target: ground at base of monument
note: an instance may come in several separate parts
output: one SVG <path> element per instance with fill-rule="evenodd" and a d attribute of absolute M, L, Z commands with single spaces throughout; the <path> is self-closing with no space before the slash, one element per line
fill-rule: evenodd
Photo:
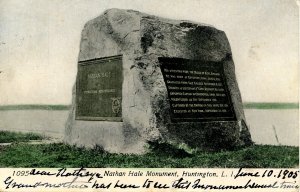
<path fill-rule="evenodd" d="M 260 145 L 254 145 L 247 148 L 231 151 L 209 152 L 196 152 L 192 154 L 187 154 L 180 151 L 160 151 L 163 149 L 157 148 L 149 153 L 143 155 L 117 154 L 111 154 L 104 151 L 100 148 L 88 149 L 80 148 L 60 143 L 34 145 L 23 143 L 15 143 L 10 146 L 0 146 L 0 167 L 88 167 L 101 168 L 105 167 L 124 168 L 126 167 L 131 168 L 192 168 L 237 168 L 241 167 L 252 168 L 265 168 L 270 167 L 274 168 L 287 167 L 293 168 L 298 167 L 299 155 L 299 147 Z"/>

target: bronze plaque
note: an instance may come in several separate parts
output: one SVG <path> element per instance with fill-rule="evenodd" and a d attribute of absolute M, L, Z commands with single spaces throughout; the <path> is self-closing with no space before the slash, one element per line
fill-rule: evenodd
<path fill-rule="evenodd" d="M 222 62 L 212 62 L 196 60 L 191 60 L 179 58 L 159 58 L 160 65 L 161 69 L 167 89 L 171 108 L 171 121 L 176 122 L 203 121 L 225 121 L 236 120 L 231 98 L 229 93 L 225 76 Z"/>
<path fill-rule="evenodd" d="M 88 60 L 84 61 L 80 61 L 78 67 L 78 73 L 76 89 L 76 120 L 89 120 L 112 121 L 122 121 L 122 85 L 123 81 L 122 64 L 122 56 L 114 56 L 110 57 Z"/>

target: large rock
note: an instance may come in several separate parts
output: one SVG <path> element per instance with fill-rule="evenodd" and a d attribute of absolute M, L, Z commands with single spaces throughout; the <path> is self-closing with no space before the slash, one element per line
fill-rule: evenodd
<path fill-rule="evenodd" d="M 86 23 L 82 33 L 78 62 L 117 55 L 122 55 L 123 71 L 122 100 L 122 122 L 75 120 L 76 104 L 76 88 L 74 84 L 72 107 L 66 126 L 65 137 L 65 142 L 81 146 L 92 147 L 98 145 L 110 152 L 135 153 L 145 153 L 145 144 L 150 141 L 155 142 L 165 142 L 173 144 L 185 144 L 191 147 L 210 150 L 229 149 L 238 146 L 248 145 L 252 143 L 243 111 L 241 98 L 235 75 L 234 64 L 231 55 L 230 45 L 224 32 L 208 25 L 183 21 L 169 20 L 131 10 L 109 9 L 100 16 Z M 170 103 L 167 89 L 159 62 L 159 57 L 180 58 L 213 62 L 222 62 L 224 67 L 224 73 L 232 106 L 236 119 L 228 121 L 224 120 L 187 122 L 172 122 L 170 111 Z"/>

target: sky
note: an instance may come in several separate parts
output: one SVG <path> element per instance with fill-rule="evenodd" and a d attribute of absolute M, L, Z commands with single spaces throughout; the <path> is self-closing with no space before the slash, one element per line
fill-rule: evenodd
<path fill-rule="evenodd" d="M 85 23 L 101 14 L 107 9 L 112 8 L 131 9 L 171 19 L 188 20 L 212 25 L 221 30 L 225 31 L 231 45 L 238 83 L 244 102 L 298 102 L 299 64 L 299 11 L 295 0 L 163 0 L 40 0 L 0 0 L 0 105 L 15 104 L 71 104 L 72 87 L 75 81 L 81 32 Z"/>

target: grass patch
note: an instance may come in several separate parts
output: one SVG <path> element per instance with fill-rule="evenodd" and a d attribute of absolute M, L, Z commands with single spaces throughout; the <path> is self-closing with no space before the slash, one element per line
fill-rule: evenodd
<path fill-rule="evenodd" d="M 70 107 L 70 105 L 2 105 L 4 106 L 0 106 L 0 110 L 68 110 Z"/>
<path fill-rule="evenodd" d="M 44 138 L 44 137 L 38 134 L 34 133 L 28 133 L 14 132 L 4 131 L 0 131 L 0 143 L 20 142 L 24 142 L 32 140 L 40 140 Z"/>
<path fill-rule="evenodd" d="M 113 154 L 105 152 L 101 148 L 89 149 L 79 148 L 63 144 L 50 144 L 32 145 L 21 143 L 17 143 L 12 145 L 3 147 L 0 150 L 0 167 L 93 167 L 98 168 L 107 167 L 124 168 L 122 167 L 139 168 L 160 168 L 164 167 L 169 168 L 180 168 L 207 167 L 211 168 L 216 167 L 223 168 L 227 167 L 234 168 L 242 167 L 253 168 L 264 168 L 268 167 L 277 168 L 286 168 L 298 166 L 299 154 L 299 147 L 278 146 L 256 145 L 246 148 L 233 151 L 209 152 L 199 152 L 189 155 L 174 155 L 157 150 L 153 150 L 145 155 L 137 155 Z"/>
<path fill-rule="evenodd" d="M 247 109 L 297 109 L 299 108 L 299 104 L 297 103 L 254 103 L 248 102 L 250 103 L 243 103 L 244 108 Z"/>

